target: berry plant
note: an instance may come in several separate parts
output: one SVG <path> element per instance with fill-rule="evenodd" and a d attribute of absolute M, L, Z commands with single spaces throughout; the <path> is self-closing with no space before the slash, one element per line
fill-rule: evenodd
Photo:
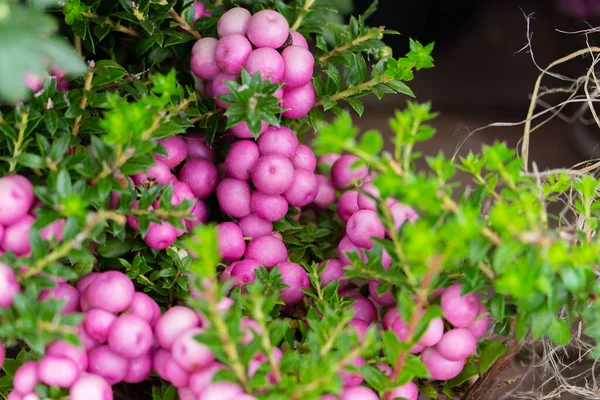
<path fill-rule="evenodd" d="M 0 395 L 7 400 L 63 399 L 246 400 L 357 400 L 439 398 L 486 399 L 525 338 L 544 339 L 566 347 L 574 324 L 583 322 L 592 341 L 600 339 L 600 289 L 596 277 L 600 246 L 596 237 L 600 181 L 590 174 L 571 171 L 537 171 L 503 143 L 495 143 L 463 158 L 425 157 L 427 169 L 416 169 L 417 145 L 436 134 L 428 124 L 436 116 L 429 103 L 410 102 L 390 120 L 390 134 L 357 131 L 352 118 L 364 114 L 363 96 L 395 94 L 415 97 L 407 84 L 419 70 L 433 67 L 433 45 L 410 40 L 410 52 L 398 58 L 383 40 L 396 32 L 366 25 L 377 4 L 344 25 L 330 2 L 315 0 L 141 1 L 80 0 L 16 2 L 0 2 L 0 330 L 2 369 Z M 459 172 L 472 176 L 472 185 L 462 187 L 456 178 Z"/>

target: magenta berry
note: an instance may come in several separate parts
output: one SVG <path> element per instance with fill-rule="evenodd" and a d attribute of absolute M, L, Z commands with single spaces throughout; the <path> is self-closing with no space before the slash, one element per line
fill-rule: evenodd
<path fill-rule="evenodd" d="M 99 342 L 105 342 L 108 338 L 111 327 L 117 317 L 111 312 L 98 308 L 92 308 L 86 312 L 84 321 L 83 322 L 83 326 L 87 335 L 91 338 Z"/>
<path fill-rule="evenodd" d="M 315 174 L 309 171 L 301 169 L 296 169 L 294 172 L 294 178 L 291 187 L 283 195 L 283 196 L 291 206 L 299 207 L 303 207 L 313 202 L 317 195 L 319 189 L 319 185 Z"/>
<path fill-rule="evenodd" d="M 191 133 L 182 137 L 186 145 L 187 157 L 193 159 L 205 159 L 212 162 L 215 157 L 215 153 L 213 149 L 206 144 L 205 137 L 200 134 Z"/>
<path fill-rule="evenodd" d="M 332 182 L 336 188 L 341 189 L 347 188 L 358 181 L 365 179 L 368 175 L 368 168 L 363 164 L 355 165 L 359 160 L 355 155 L 344 155 L 337 160 L 333 165 L 331 171 Z"/>
<path fill-rule="evenodd" d="M 367 260 L 366 256 L 363 250 L 353 244 L 351 240 L 346 236 L 344 236 L 338 245 L 338 258 L 344 265 L 348 265 L 352 264 L 350 260 L 347 255 L 349 253 L 357 253 L 360 258 L 364 262 L 368 261 Z"/>
<path fill-rule="evenodd" d="M 250 140 L 241 140 L 232 144 L 225 159 L 225 166 L 228 173 L 234 178 L 242 180 L 249 180 L 252 172 L 260 156 L 259 148 L 255 142 Z"/>
<path fill-rule="evenodd" d="M 39 363 L 38 369 L 39 379 L 42 383 L 51 386 L 57 386 L 63 388 L 68 388 L 72 386 L 79 377 L 80 372 L 76 363 L 68 357 L 64 356 L 46 355 Z"/>
<path fill-rule="evenodd" d="M 282 52 L 281 56 L 285 65 L 285 72 L 283 78 L 286 88 L 291 88 L 303 86 L 310 82 L 312 78 L 314 63 L 314 59 L 312 53 L 308 50 L 299 46 L 288 46 Z"/>
<path fill-rule="evenodd" d="M 223 37 L 227 35 L 236 33 L 237 34 L 246 35 L 248 24 L 250 20 L 251 16 L 250 12 L 244 8 L 240 7 L 235 7 L 224 13 L 219 19 L 217 26 L 217 30 L 219 37 Z"/>
<path fill-rule="evenodd" d="M 369 284 L 369 293 L 372 299 L 378 304 L 385 307 L 389 307 L 394 306 L 396 302 L 393 296 L 391 289 L 390 289 L 383 294 L 377 294 L 377 287 L 379 283 L 378 281 L 370 281 Z"/>
<path fill-rule="evenodd" d="M 293 158 L 297 151 L 299 146 L 298 140 L 294 132 L 290 129 L 284 126 L 279 127 L 270 127 L 263 133 L 260 136 L 257 143 L 260 155 L 273 154 L 277 154 L 282 155 L 288 158 Z"/>
<path fill-rule="evenodd" d="M 438 342 L 436 347 L 441 356 L 451 361 L 459 361 L 465 359 L 475 352 L 476 348 L 476 340 L 475 338 L 469 329 L 460 328 L 450 330 L 444 334 L 439 342 Z"/>
<path fill-rule="evenodd" d="M 0 193 L 3 199 L 0 209 L 0 224 L 5 225 L 11 225 L 18 221 L 26 215 L 33 205 L 34 197 L 33 187 L 27 178 L 20 175 L 10 175 L 0 178 Z"/>
<path fill-rule="evenodd" d="M 371 389 L 361 386 L 357 386 L 353 387 L 346 387 L 341 395 L 340 400 L 379 400 L 379 396 Z"/>
<path fill-rule="evenodd" d="M 314 206 L 320 209 L 327 209 L 328 206 L 336 202 L 336 192 L 335 188 L 327 177 L 323 175 L 318 174 L 316 176 L 318 184 L 318 191 L 316 196 L 313 202 Z"/>
<path fill-rule="evenodd" d="M 294 169 L 292 164 L 288 158 L 278 154 L 268 154 L 260 157 L 251 174 L 253 183 L 258 190 L 266 194 L 279 195 L 291 188 L 294 178 Z"/>
<path fill-rule="evenodd" d="M 432 379 L 442 381 L 451 379 L 457 376 L 462 370 L 464 366 L 464 360 L 455 361 L 451 361 L 445 358 L 434 348 L 426 348 L 421 355 L 421 361 L 424 363 L 428 370 Z"/>
<path fill-rule="evenodd" d="M 225 72 L 236 75 L 240 73 L 242 67 L 252 51 L 252 46 L 245 36 L 237 33 L 232 33 L 219 39 L 215 51 L 215 58 L 218 65 Z"/>
<path fill-rule="evenodd" d="M 338 200 L 337 207 L 337 211 L 338 215 L 342 221 L 347 222 L 351 216 L 355 213 L 360 209 L 358 205 L 358 192 L 354 191 L 347 191 L 342 194 Z"/>
<path fill-rule="evenodd" d="M 140 292 L 136 292 L 133 297 L 133 299 L 129 306 L 128 311 L 133 314 L 141 318 L 151 325 L 160 317 L 160 309 L 157 303 L 151 298 L 147 294 Z"/>
<path fill-rule="evenodd" d="M 391 399 L 399 398 L 403 398 L 407 400 L 418 400 L 418 396 L 419 394 L 417 386 L 411 381 L 406 384 L 395 389 L 391 391 Z"/>
<path fill-rule="evenodd" d="M 205 80 L 214 80 L 221 70 L 216 60 L 216 51 L 218 40 L 210 37 L 206 37 L 198 40 L 194 45 L 192 49 L 192 55 L 190 65 L 192 72 L 198 77 Z"/>
<path fill-rule="evenodd" d="M 55 240 L 60 243 L 62 240 L 65 223 L 65 219 L 59 219 L 46 226 L 40 230 L 40 237 L 44 240 Z"/>
<path fill-rule="evenodd" d="M 241 261 L 237 262 L 230 272 L 230 276 L 234 281 L 236 286 L 242 286 L 248 284 L 250 284 L 256 280 L 255 271 L 261 266 L 257 261 L 250 259 L 246 259 Z"/>
<path fill-rule="evenodd" d="M 221 72 L 215 78 L 210 86 L 210 90 L 213 92 L 211 97 L 215 97 L 215 101 L 219 107 L 226 109 L 229 107 L 229 104 L 217 98 L 222 95 L 228 94 L 231 92 L 227 86 L 226 82 L 236 80 L 236 75 L 229 73 L 225 72 Z"/>
<path fill-rule="evenodd" d="M 359 386 L 364 380 L 363 376 L 358 372 L 351 372 L 345 369 L 339 370 L 339 374 L 343 382 L 345 387 L 348 388 Z M 367 364 L 362 357 L 357 357 L 352 361 L 351 361 L 349 366 L 357 368 L 359 368 Z M 358 398 L 355 400 L 363 400 Z"/>
<path fill-rule="evenodd" d="M 270 222 L 260 217 L 255 214 L 251 214 L 239 220 L 239 224 L 242 231 L 244 237 L 256 238 L 262 236 L 270 234 L 273 230 L 273 224 Z"/>
<path fill-rule="evenodd" d="M 111 385 L 101 376 L 93 374 L 83 374 L 73 385 L 70 389 L 69 394 L 69 400 L 113 400 L 113 393 Z"/>
<path fill-rule="evenodd" d="M 85 291 L 83 296 L 86 300 L 90 307 L 97 307 L 113 313 L 118 313 L 126 310 L 133 298 L 135 291 L 134 285 L 127 275 L 117 271 L 108 271 L 103 273 L 90 284 Z"/>
<path fill-rule="evenodd" d="M 471 331 L 471 333 L 477 338 L 483 336 L 486 332 L 488 328 L 489 319 L 489 315 L 483 305 L 480 305 L 480 314 L 477 318 L 475 322 L 467 328 Z"/>
<path fill-rule="evenodd" d="M 361 344 L 364 341 L 365 335 L 370 325 L 366 322 L 363 320 L 354 318 L 348 325 L 350 327 L 351 331 L 353 330 L 357 335 Z"/>
<path fill-rule="evenodd" d="M 125 377 L 129 368 L 129 361 L 125 358 L 111 350 L 109 346 L 104 345 L 92 349 L 89 354 L 89 363 L 88 372 L 98 375 L 104 378 L 109 384 L 114 385 L 122 381 Z"/>
<path fill-rule="evenodd" d="M 283 281 L 285 285 L 290 286 L 281 291 L 281 300 L 287 305 L 295 304 L 301 301 L 306 296 L 302 289 L 310 289 L 310 282 L 307 274 L 303 267 L 293 262 L 282 262 L 279 266 Z"/>
<path fill-rule="evenodd" d="M 189 387 L 196 396 L 199 396 L 213 381 L 215 374 L 219 371 L 225 367 L 217 362 L 215 362 L 200 371 L 191 374 L 189 380 Z"/>
<path fill-rule="evenodd" d="M 294 155 L 291 159 L 293 165 L 295 169 L 303 169 L 312 172 L 316 171 L 317 161 L 316 156 L 310 147 L 302 143 L 298 145 L 297 150 Z"/>
<path fill-rule="evenodd" d="M 287 41 L 289 33 L 289 26 L 287 20 L 282 15 L 275 11 L 271 10 L 262 10 L 253 15 L 248 22 L 247 35 L 251 42 L 257 47 L 269 47 L 275 49 L 279 48 Z"/>
<path fill-rule="evenodd" d="M 16 275 L 13 269 L 6 264 L 0 263 L 0 308 L 4 308 L 9 307 L 13 304 L 15 294 L 19 293 L 20 286 L 17 280 Z"/>
<path fill-rule="evenodd" d="M 188 185 L 196 197 L 203 199 L 207 197 L 214 192 L 218 183 L 218 172 L 216 166 L 210 161 L 203 159 L 189 159 L 183 166 L 179 174 L 179 179 Z"/>
<path fill-rule="evenodd" d="M 284 218 L 288 211 L 288 203 L 285 198 L 279 195 L 270 195 L 257 191 L 255 191 L 252 195 L 251 205 L 253 213 L 263 219 L 270 222 L 274 222 Z"/>
<path fill-rule="evenodd" d="M 35 386 L 38 382 L 38 362 L 33 361 L 29 361 L 22 364 L 17 370 L 13 378 L 13 385 L 15 390 L 21 393 L 30 393 L 35 390 Z"/>
<path fill-rule="evenodd" d="M 374 245 L 373 238 L 383 238 L 385 235 L 385 229 L 376 212 L 371 210 L 359 210 L 348 219 L 346 227 L 346 234 L 351 241 L 358 247 L 369 249 Z"/>
<path fill-rule="evenodd" d="M 154 332 L 159 345 L 168 350 L 170 350 L 176 339 L 184 332 L 199 325 L 200 321 L 198 315 L 192 310 L 186 307 L 179 306 L 175 306 L 164 313 L 158 320 L 155 325 Z"/>
<path fill-rule="evenodd" d="M 180 388 L 187 387 L 189 382 L 190 373 L 182 367 L 170 356 L 167 360 L 164 369 L 166 376 L 167 380 L 173 384 L 176 388 Z"/>
<path fill-rule="evenodd" d="M 232 261 L 240 259 L 244 254 L 246 247 L 241 229 L 237 224 L 230 222 L 223 222 L 217 226 L 218 233 L 219 251 L 224 261 Z"/>
<path fill-rule="evenodd" d="M 195 337 L 204 331 L 200 328 L 196 328 L 187 331 L 180 336 L 174 343 L 171 350 L 173 360 L 181 367 L 190 372 L 194 372 L 202 369 L 212 364 L 215 360 L 214 356 L 208 347 L 196 340 Z"/>
<path fill-rule="evenodd" d="M 116 319 L 111 326 L 108 338 L 108 344 L 113 351 L 122 356 L 128 359 L 133 359 L 141 356 L 149 350 L 153 341 L 153 336 L 152 329 L 147 321 L 140 317 L 134 314 L 123 314 Z"/>
<path fill-rule="evenodd" d="M 292 119 L 298 119 L 307 115 L 312 109 L 316 101 L 316 92 L 312 81 L 309 81 L 306 85 L 293 88 L 284 91 L 282 106 L 283 109 L 288 109 L 282 113 L 284 117 Z"/>
<path fill-rule="evenodd" d="M 167 248 L 172 245 L 175 241 L 178 235 L 177 231 L 174 226 L 167 222 L 163 222 L 159 224 L 151 222 L 147 233 L 144 240 L 149 247 L 158 250 L 163 250 Z"/>
<path fill-rule="evenodd" d="M 165 148 L 168 156 L 158 155 L 155 156 L 157 160 L 165 164 L 169 168 L 174 168 L 180 164 L 187 156 L 187 147 L 185 142 L 180 136 L 174 136 L 169 138 L 157 141 Z"/>
<path fill-rule="evenodd" d="M 323 287 L 331 282 L 339 280 L 343 277 L 344 273 L 344 269 L 342 263 L 337 259 L 331 259 L 321 262 L 320 266 L 326 263 L 326 265 L 323 271 L 320 276 Z M 347 284 L 347 282 L 340 281 L 340 289 Z"/>
<path fill-rule="evenodd" d="M 87 371 L 88 365 L 88 355 L 85 349 L 74 345 L 64 341 L 55 341 L 47 347 L 46 352 L 47 355 L 62 356 L 66 357 L 70 359 L 75 362 L 79 370 L 83 372 Z"/>
<path fill-rule="evenodd" d="M 250 214 L 252 210 L 250 205 L 252 196 L 249 184 L 245 181 L 232 178 L 225 178 L 217 187 L 216 192 L 220 207 L 223 212 L 235 218 L 242 218 Z"/>
<path fill-rule="evenodd" d="M 273 83 L 280 83 L 284 78 L 284 73 L 286 70 L 286 66 L 282 57 L 277 51 L 271 48 L 257 48 L 250 53 L 245 62 L 244 67 L 252 76 L 259 72 L 263 81 L 269 80 Z"/>
<path fill-rule="evenodd" d="M 461 288 L 460 284 L 456 284 L 449 287 L 441 294 L 441 305 L 444 318 L 454 326 L 458 328 L 468 327 L 473 323 L 479 314 L 480 301 L 475 293 L 472 293 L 461 297 Z"/>
<path fill-rule="evenodd" d="M 369 299 L 362 297 L 355 297 L 353 306 L 354 312 L 354 318 L 362 320 L 369 324 L 373 323 L 377 321 L 377 310 L 374 305 Z"/>
<path fill-rule="evenodd" d="M 31 250 L 29 238 L 29 233 L 32 226 L 36 219 L 30 215 L 25 215 L 20 220 L 5 228 L 4 237 L 1 244 L 2 249 L 8 252 L 12 252 L 17 256 L 25 256 L 29 255 Z"/>
<path fill-rule="evenodd" d="M 266 236 L 259 237 L 254 239 L 249 242 L 245 254 L 245 258 L 253 259 L 257 261 L 266 268 L 270 268 L 283 262 L 287 261 L 287 250 L 282 240 L 267 234 Z"/>
<path fill-rule="evenodd" d="M 292 45 L 294 46 L 298 46 L 306 49 L 310 49 L 307 41 L 303 35 L 295 31 L 290 31 L 290 34 L 292 38 Z"/>
<path fill-rule="evenodd" d="M 208 385 L 198 398 L 198 400 L 235 400 L 239 398 L 243 393 L 243 389 L 238 385 L 231 382 L 216 382 Z"/>

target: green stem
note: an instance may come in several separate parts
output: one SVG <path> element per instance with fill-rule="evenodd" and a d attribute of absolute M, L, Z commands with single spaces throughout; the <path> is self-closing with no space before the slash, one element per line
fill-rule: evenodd
<path fill-rule="evenodd" d="M 301 25 L 303 21 L 303 20 L 308 13 L 311 7 L 312 7 L 316 0 L 305 0 L 304 5 L 302 10 L 295 21 L 291 27 L 292 32 L 293 31 L 297 31 L 297 30 Z"/>
<path fill-rule="evenodd" d="M 170 13 L 173 18 L 174 19 L 179 23 L 181 24 L 182 28 L 188 32 L 190 34 L 197 40 L 201 39 L 201 35 L 190 26 L 173 8 L 171 8 Z"/>
<path fill-rule="evenodd" d="M 266 324 L 265 315 L 262 308 L 264 299 L 257 295 L 254 299 L 253 315 L 260 328 L 263 333 L 262 338 L 262 346 L 266 354 L 273 373 L 275 378 L 275 382 L 281 382 L 282 378 L 282 374 L 279 365 L 276 360 L 273 351 L 273 347 L 270 339 L 269 332 L 268 328 Z"/>
<path fill-rule="evenodd" d="M 90 19 L 98 19 L 100 25 L 108 25 L 114 30 L 128 35 L 133 37 L 140 38 L 143 36 L 140 33 L 130 28 L 126 27 L 114 22 L 108 17 L 100 16 L 92 12 L 82 12 L 83 16 Z"/>
<path fill-rule="evenodd" d="M 340 46 L 333 49 L 328 53 L 323 55 L 319 58 L 319 62 L 323 63 L 339 53 L 346 51 L 351 48 L 356 46 L 368 40 L 372 39 L 376 37 L 375 35 L 380 36 L 384 30 L 383 28 L 377 28 L 377 30 L 370 30 L 366 35 L 358 37 L 345 45 Z"/>
<path fill-rule="evenodd" d="M 345 99 L 364 92 L 379 84 L 384 84 L 394 79 L 386 75 L 381 75 L 379 79 L 372 79 L 356 86 L 351 87 L 335 94 L 328 98 L 333 101 L 337 101 Z M 321 99 L 320 101 L 316 103 L 317 106 L 321 105 L 322 107 L 323 103 Z"/>
<path fill-rule="evenodd" d="M 72 132 L 71 132 L 73 136 L 77 137 L 79 133 L 80 125 L 83 115 L 83 111 L 87 108 L 88 103 L 87 94 L 92 88 L 92 81 L 94 73 L 90 70 L 87 74 L 85 79 L 84 86 L 81 97 L 80 102 L 80 107 L 82 114 L 76 117 L 74 124 L 72 128 Z"/>
<path fill-rule="evenodd" d="M 13 155 L 10 162 L 9 174 L 15 171 L 17 163 L 17 158 L 22 152 L 21 145 L 22 147 L 25 137 L 25 133 L 28 123 L 28 113 L 24 112 L 21 116 L 21 121 L 19 125 L 19 130 L 16 142 L 15 141 L 14 145 Z"/>

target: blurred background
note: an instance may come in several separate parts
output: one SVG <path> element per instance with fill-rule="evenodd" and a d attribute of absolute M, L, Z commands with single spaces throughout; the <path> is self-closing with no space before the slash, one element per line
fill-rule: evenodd
<path fill-rule="evenodd" d="M 370 26 L 381 26 L 401 32 L 401 36 L 391 36 L 386 39 L 394 49 L 394 55 L 407 53 L 409 37 L 424 43 L 435 42 L 434 56 L 436 68 L 417 72 L 411 86 L 419 102 L 430 101 L 441 116 L 432 124 L 439 130 L 435 139 L 428 142 L 422 150 L 430 154 L 442 150 L 447 154 L 453 154 L 459 142 L 466 137 L 470 130 L 495 122 L 515 122 L 525 120 L 535 80 L 539 73 L 528 50 L 519 52 L 527 43 L 527 15 L 533 14 L 530 23 L 531 40 L 536 61 L 544 69 L 550 62 L 582 48 L 586 48 L 586 37 L 581 34 L 567 34 L 556 31 L 577 31 L 599 25 L 600 0 L 380 0 L 378 10 L 368 21 Z M 571 166 L 580 161 L 600 156 L 600 145 L 596 150 L 596 142 L 600 142 L 600 133 L 555 119 L 532 135 L 531 156 L 540 169 Z M 357 122 L 364 129 L 375 127 L 384 131 L 388 129 L 387 120 L 395 108 L 404 107 L 407 98 L 386 96 L 380 103 L 374 96 L 367 101 L 364 118 Z M 490 128 L 476 133 L 461 149 L 461 153 L 479 149 L 482 144 L 498 139 L 515 146 L 523 133 L 523 126 Z M 592 61 L 590 56 L 571 61 L 558 71 L 573 78 L 586 73 Z M 355 0 L 355 14 L 367 9 L 372 0 Z M 557 87 L 565 84 L 551 78 L 545 78 L 543 84 Z M 600 32 L 588 36 L 591 45 Z"/>

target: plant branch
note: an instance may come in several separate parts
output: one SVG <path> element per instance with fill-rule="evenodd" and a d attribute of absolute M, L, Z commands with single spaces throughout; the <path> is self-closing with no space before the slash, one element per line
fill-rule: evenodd
<path fill-rule="evenodd" d="M 85 80 L 81 98 L 80 101 L 80 106 L 82 114 L 76 117 L 74 124 L 72 128 L 72 135 L 77 137 L 79 133 L 80 125 L 83 116 L 83 112 L 87 107 L 88 103 L 87 96 L 87 92 L 91 91 L 93 75 L 93 71 L 90 70 L 87 74 Z"/>
<path fill-rule="evenodd" d="M 331 100 L 334 101 L 339 101 L 364 92 L 379 84 L 384 84 L 394 79 L 385 74 L 381 75 L 380 79 L 372 79 L 356 86 L 351 87 L 335 94 L 328 98 Z M 316 104 L 318 106 L 322 106 L 324 101 L 319 100 Z"/>
<path fill-rule="evenodd" d="M 404 342 L 409 344 L 413 341 L 416 331 L 418 325 L 422 315 L 422 310 L 427 301 L 430 286 L 432 281 L 442 267 L 442 260 L 440 256 L 430 258 L 429 268 L 422 280 L 417 291 L 417 301 L 411 318 L 408 324 L 406 337 Z M 404 366 L 408 354 L 408 350 L 402 350 L 394 367 L 391 379 L 394 382 L 396 382 Z M 385 392 L 383 399 L 386 400 L 390 400 L 391 392 Z"/>
<path fill-rule="evenodd" d="M 28 124 L 28 113 L 24 112 L 21 116 L 21 121 L 19 124 L 19 130 L 16 142 L 14 144 L 13 154 L 10 163 L 9 173 L 14 172 L 17 162 L 17 158 L 21 153 L 23 149 L 20 148 L 23 144 L 25 136 L 25 132 Z"/>
<path fill-rule="evenodd" d="M 264 299 L 260 296 L 253 296 L 254 306 L 252 311 L 253 311 L 254 318 L 258 324 L 262 332 L 262 346 L 267 356 L 276 382 L 281 382 L 282 378 L 282 374 L 279 365 L 276 360 L 274 355 L 273 348 L 270 338 L 268 328 L 266 324 L 265 315 L 262 308 Z"/>
<path fill-rule="evenodd" d="M 100 16 L 92 12 L 82 12 L 82 15 L 87 18 L 94 19 L 98 19 L 101 23 L 101 25 L 108 25 L 114 30 L 128 35 L 133 37 L 140 38 L 143 36 L 140 33 L 132 29 L 119 24 L 114 22 L 108 17 Z"/>
<path fill-rule="evenodd" d="M 384 30 L 383 28 L 376 28 L 370 30 L 366 35 L 357 37 L 349 43 L 335 48 L 328 53 L 323 55 L 319 58 L 319 62 L 323 63 L 339 53 L 343 52 L 364 42 L 368 40 L 373 39 L 377 36 L 374 35 L 380 36 Z"/>
<path fill-rule="evenodd" d="M 310 9 L 315 2 L 317 0 L 305 0 L 302 10 L 291 27 L 290 29 L 294 31 L 296 31 L 301 25 L 303 20 L 308 13 Z"/>
<path fill-rule="evenodd" d="M 39 273 L 47 266 L 69 255 L 72 250 L 80 246 L 90 235 L 93 229 L 100 223 L 112 220 L 122 225 L 126 224 L 126 217 L 115 212 L 103 210 L 100 210 L 89 217 L 85 226 L 82 231 L 75 236 L 72 240 L 63 243 L 46 256 L 36 261 L 34 265 L 22 275 L 26 279 Z"/>
<path fill-rule="evenodd" d="M 218 282 L 216 281 L 210 281 L 205 290 L 206 295 L 213 323 L 221 340 L 225 351 L 230 361 L 230 366 L 239 381 L 246 391 L 248 390 L 248 379 L 244 367 L 240 361 L 240 357 L 235 344 L 232 340 L 227 327 L 224 321 L 218 306 L 217 292 Z"/>
<path fill-rule="evenodd" d="M 171 15 L 177 22 L 181 24 L 182 28 L 190 34 L 196 39 L 201 39 L 201 35 L 190 26 L 172 7 L 170 11 L 169 11 Z"/>

